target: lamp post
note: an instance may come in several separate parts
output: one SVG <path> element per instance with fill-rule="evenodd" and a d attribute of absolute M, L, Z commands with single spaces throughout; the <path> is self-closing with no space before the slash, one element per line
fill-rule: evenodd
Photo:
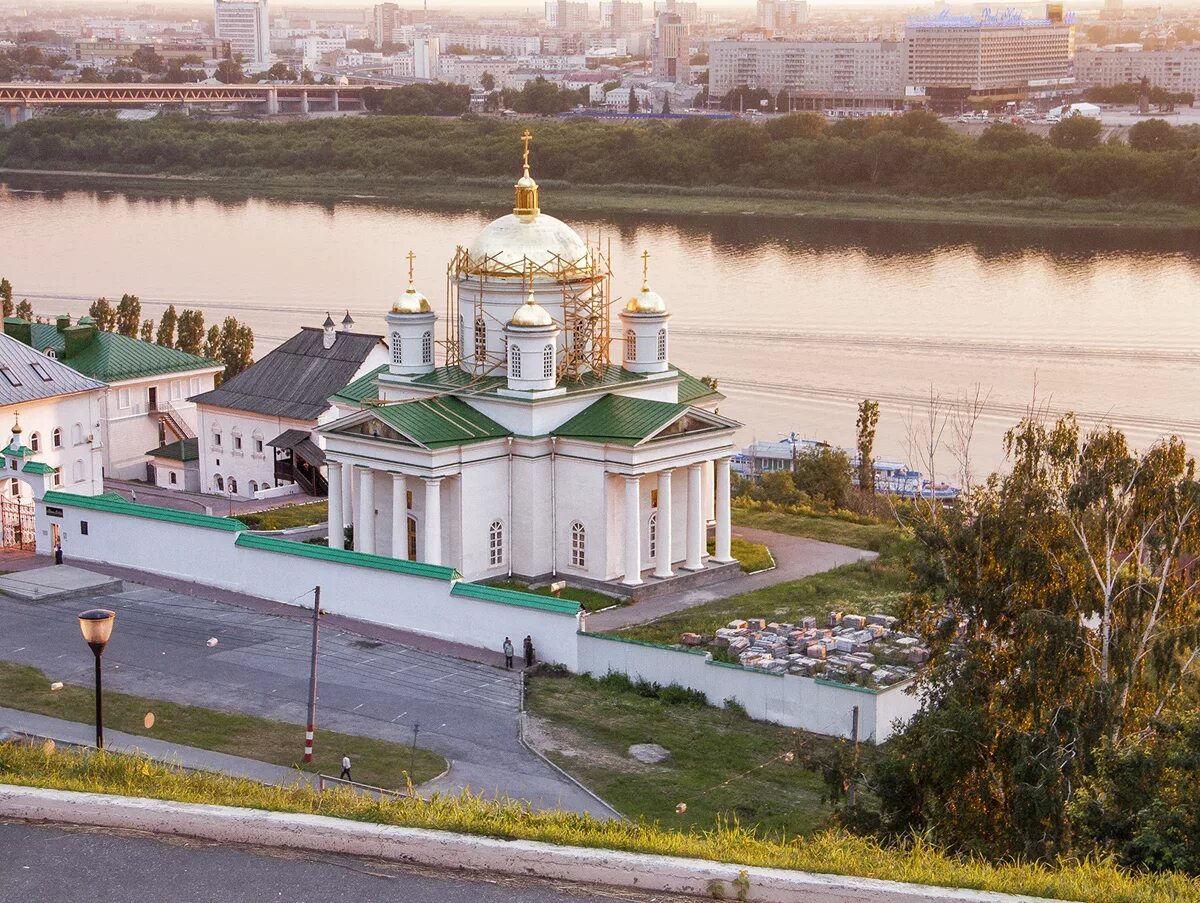
<path fill-rule="evenodd" d="M 102 706 L 101 657 L 105 647 L 110 638 L 115 618 L 115 612 L 104 609 L 93 609 L 81 613 L 78 617 L 81 633 L 93 652 L 95 661 L 96 735 L 96 748 L 104 749 L 103 733 Z"/>

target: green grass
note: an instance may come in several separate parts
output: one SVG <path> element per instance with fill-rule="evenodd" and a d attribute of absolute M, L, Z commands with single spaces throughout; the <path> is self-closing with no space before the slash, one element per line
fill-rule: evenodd
<path fill-rule="evenodd" d="M 811 871 L 1083 901 L 1103 900 L 1107 903 L 1170 903 L 1200 899 L 1200 881 L 1176 874 L 1138 875 L 1121 869 L 1108 860 L 990 864 L 978 859 L 953 858 L 916 839 L 905 848 L 885 848 L 871 840 L 833 831 L 819 832 L 809 837 L 775 841 L 735 825 L 719 825 L 702 832 L 677 831 L 639 822 L 602 821 L 573 813 L 535 813 L 515 803 L 490 801 L 470 796 L 435 797 L 428 802 L 400 798 L 378 801 L 339 790 L 320 795 L 308 787 L 278 788 L 206 773 L 184 773 L 138 757 L 71 751 L 48 752 L 15 744 L 0 744 L 0 783 L 331 816 L 376 823 L 436 829 L 506 839 L 524 839 L 559 844 L 723 861 L 748 865 Z"/>
<path fill-rule="evenodd" d="M 902 536 L 894 523 L 859 522 L 832 515 L 813 515 L 793 513 L 787 511 L 734 506 L 732 510 L 732 520 L 735 525 L 808 538 L 882 553 L 895 544 Z"/>
<path fill-rule="evenodd" d="M 339 774 L 342 754 L 352 757 L 354 779 L 359 782 L 389 788 L 405 788 L 411 752 L 408 746 L 371 738 L 317 729 L 314 741 L 314 762 L 302 763 L 304 727 L 262 718 L 106 691 L 104 695 L 104 721 L 107 728 L 178 744 L 240 756 L 287 767 L 293 766 L 316 773 Z M 51 691 L 49 679 L 37 668 L 0 661 L 0 698 L 7 707 L 77 722 L 94 723 L 94 694 L 92 688 L 67 684 L 59 691 Z M 419 784 L 446 770 L 446 762 L 441 756 L 418 746 L 412 783 Z M 143 721 L 149 711 L 155 715 L 154 727 L 146 729 Z"/>
<path fill-rule="evenodd" d="M 612 607 L 627 604 L 627 600 L 594 590 L 569 585 L 561 592 L 561 598 L 579 602 L 586 611 L 593 612 Z M 514 580 L 487 581 L 491 586 L 548 596 L 553 595 L 548 587 L 532 588 L 527 584 Z"/>
<path fill-rule="evenodd" d="M 270 531 L 325 523 L 328 519 L 328 501 L 318 501 L 266 510 L 260 512 L 238 515 L 237 519 L 245 523 L 249 529 Z"/>
<path fill-rule="evenodd" d="M 743 573 L 753 573 L 773 567 L 775 563 L 767 546 L 759 543 L 755 543 L 738 536 L 732 536 L 731 541 L 731 553 L 738 562 Z M 709 555 L 715 554 L 715 540 L 711 539 L 707 542 Z"/>
<path fill-rule="evenodd" d="M 528 710 L 579 739 L 578 755 L 551 754 L 551 758 L 625 815 L 684 829 L 713 827 L 723 817 L 776 836 L 806 834 L 825 824 L 831 808 L 821 801 L 822 781 L 819 775 L 801 766 L 806 754 L 833 741 L 750 719 L 736 711 L 707 706 L 670 703 L 584 677 L 540 675 L 528 678 L 526 700 Z M 658 765 L 644 765 L 626 755 L 629 746 L 639 743 L 659 743 L 673 755 Z M 797 761 L 757 767 L 788 749 L 797 753 Z M 752 773 L 723 787 L 724 782 L 748 771 Z M 675 814 L 679 802 L 687 803 L 687 813 Z"/>

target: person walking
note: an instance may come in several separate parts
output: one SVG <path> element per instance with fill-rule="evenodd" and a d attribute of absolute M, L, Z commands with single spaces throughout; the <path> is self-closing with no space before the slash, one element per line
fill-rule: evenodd
<path fill-rule="evenodd" d="M 535 658 L 533 642 L 530 635 L 527 635 L 523 642 L 523 648 L 526 668 L 533 666 Z"/>
<path fill-rule="evenodd" d="M 342 770 L 339 778 L 349 781 L 352 781 L 351 772 L 351 761 L 349 755 L 343 755 L 342 760 Z"/>
<path fill-rule="evenodd" d="M 55 547 L 54 554 L 55 565 L 62 565 L 64 562 L 64 558 L 61 543 L 58 543 Z"/>
<path fill-rule="evenodd" d="M 505 665 L 506 669 L 511 670 L 513 666 L 514 648 L 510 638 L 506 636 L 503 643 L 503 651 L 505 658 Z"/>

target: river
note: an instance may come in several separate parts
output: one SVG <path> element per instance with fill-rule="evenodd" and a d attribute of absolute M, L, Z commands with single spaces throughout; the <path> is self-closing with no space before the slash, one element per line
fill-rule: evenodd
<path fill-rule="evenodd" d="M 852 444 L 856 402 L 869 395 L 882 404 L 876 454 L 919 462 L 910 437 L 922 431 L 931 391 L 948 403 L 979 390 L 988 400 L 976 427 L 971 456 L 975 472 L 1003 466 L 1002 435 L 1032 403 L 1051 414 L 1073 409 L 1088 423 L 1107 420 L 1125 428 L 1138 446 L 1175 432 L 1200 451 L 1200 250 L 1188 237 L 1110 230 L 1016 229 L 831 222 L 757 217 L 577 217 L 555 210 L 552 191 L 542 203 L 582 233 L 611 241 L 615 295 L 627 296 L 639 288 L 642 250 L 649 250 L 651 282 L 672 310 L 672 359 L 695 375 L 714 374 L 728 397 L 721 410 L 747 424 L 740 439 L 774 439 L 789 432 Z M 299 328 L 350 309 L 360 330 L 383 330 L 382 316 L 405 285 L 407 251 L 416 252 L 418 284 L 440 310 L 446 261 L 501 209 L 464 211 L 422 210 L 359 199 L 330 205 L 258 198 L 153 197 L 105 191 L 16 189 L 0 184 L 0 271 L 40 314 L 82 313 L 96 296 L 140 295 L 144 316 L 157 318 L 167 303 L 203 308 L 210 323 L 231 314 L 254 327 L 259 356 Z M 941 476 L 954 478 L 955 463 L 948 448 L 935 463 Z"/>

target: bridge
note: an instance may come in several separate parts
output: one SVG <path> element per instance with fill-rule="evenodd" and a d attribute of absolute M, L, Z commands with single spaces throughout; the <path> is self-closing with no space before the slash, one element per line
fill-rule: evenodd
<path fill-rule="evenodd" d="M 307 113 L 314 109 L 338 110 L 363 108 L 362 85 L 244 84 L 162 84 L 0 83 L 0 117 L 5 127 L 29 119 L 37 107 L 60 107 L 131 108 L 166 105 L 237 105 L 269 114 L 287 111 Z"/>

